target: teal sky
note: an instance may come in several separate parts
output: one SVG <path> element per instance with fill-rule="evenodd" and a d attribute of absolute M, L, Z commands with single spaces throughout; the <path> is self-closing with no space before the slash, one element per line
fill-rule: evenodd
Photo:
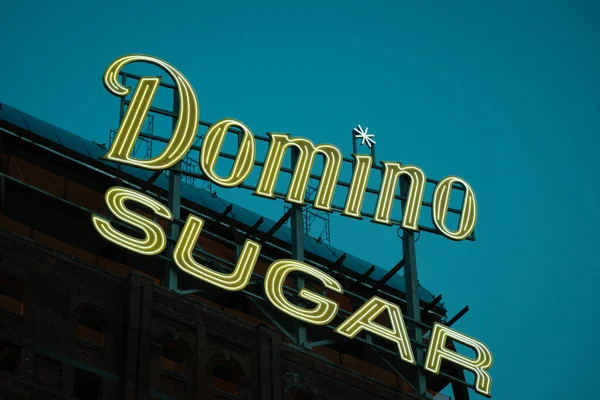
<path fill-rule="evenodd" d="M 595 251 L 600 201 L 597 188 L 600 112 L 600 1 L 512 1 L 330 2 L 323 0 L 316 2 L 117 2 L 0 2 L 0 101 L 87 138 L 106 143 L 109 129 L 117 126 L 118 100 L 105 90 L 100 79 L 109 62 L 126 53 L 148 53 L 166 60 L 184 73 L 198 93 L 202 120 L 212 121 L 227 117 L 243 120 L 255 133 L 278 131 L 338 145 L 347 156 L 351 153 L 350 130 L 359 123 L 376 135 L 378 158 L 418 165 L 433 179 L 455 174 L 467 180 L 476 191 L 480 213 L 476 242 L 456 242 L 424 233 L 417 244 L 420 282 L 435 294 L 442 293 L 451 316 L 467 304 L 472 310 L 453 327 L 486 343 L 494 354 L 492 397 L 512 400 L 596 398 L 599 351 L 593 344 L 597 337 L 599 264 Z M 395 229 L 337 217 L 332 219 L 332 245 L 383 266 L 393 266 L 402 255 Z M 238 190 L 218 189 L 219 195 L 275 218 L 283 209 L 283 204 L 246 196 Z"/>

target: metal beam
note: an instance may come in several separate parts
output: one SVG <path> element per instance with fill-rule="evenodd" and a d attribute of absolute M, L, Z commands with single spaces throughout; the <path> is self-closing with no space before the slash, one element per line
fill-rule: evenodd
<path fill-rule="evenodd" d="M 352 286 L 351 291 L 355 291 L 364 284 L 365 280 L 375 271 L 375 266 L 373 265 L 366 271 L 360 276 Z"/>
<path fill-rule="evenodd" d="M 141 187 L 140 191 L 141 193 L 145 193 L 154 183 L 156 180 L 163 172 L 162 170 L 158 170 L 156 171 L 155 171 L 149 180 Z"/>
<path fill-rule="evenodd" d="M 273 323 L 285 336 L 293 342 L 296 342 L 296 338 L 288 330 L 284 328 L 282 324 L 267 311 L 265 307 L 263 307 L 258 300 L 251 297 L 248 297 L 249 300 L 267 317 L 269 321 Z"/>
<path fill-rule="evenodd" d="M 290 208 L 269 230 L 269 231 L 264 234 L 260 241 L 260 245 L 264 245 L 280 227 L 284 225 L 286 221 L 290 218 L 292 214 L 293 208 Z"/>
<path fill-rule="evenodd" d="M 437 305 L 442 298 L 442 296 L 441 294 L 436 297 L 429 303 L 424 306 L 424 311 L 430 310 L 431 309 Z"/>
<path fill-rule="evenodd" d="M 120 71 L 119 74 L 120 76 L 133 78 L 133 79 L 137 80 L 141 79 L 141 76 L 130 73 L 124 71 Z M 161 80 L 159 84 L 161 86 L 174 90 L 178 87 L 174 85 L 163 81 Z"/>
<path fill-rule="evenodd" d="M 341 267 L 339 266 L 343 266 L 343 263 L 347 257 L 347 255 L 348 254 L 344 253 L 332 264 L 328 267 L 328 272 L 332 272 L 336 270 L 335 269 Z"/>
<path fill-rule="evenodd" d="M 170 111 L 160 108 L 152 106 L 149 108 L 149 112 L 173 118 L 177 118 L 178 116 L 177 112 Z M 123 109 L 124 107 L 125 106 L 129 106 L 131 100 L 126 99 L 124 100 L 123 101 Z"/>
<path fill-rule="evenodd" d="M 249 238 L 258 228 L 264 221 L 264 217 L 260 217 L 258 221 L 249 228 L 246 232 L 245 237 L 244 235 L 244 240 Z"/>
<path fill-rule="evenodd" d="M 374 294 L 387 283 L 387 281 L 393 277 L 400 269 L 404 267 L 405 263 L 405 259 L 404 258 L 399 262 L 391 269 L 375 284 L 371 290 L 371 294 Z"/>
<path fill-rule="evenodd" d="M 465 306 L 465 307 L 445 324 L 445 325 L 449 327 L 455 323 L 456 322 L 464 315 L 469 311 L 469 306 Z"/>
<path fill-rule="evenodd" d="M 179 290 L 178 288 L 175 292 L 179 294 L 184 295 L 200 293 L 201 293 L 205 291 L 201 289 L 195 289 Z"/>
<path fill-rule="evenodd" d="M 316 347 L 332 345 L 333 344 L 346 343 L 350 341 L 351 340 L 337 339 L 325 339 L 327 340 L 323 340 L 312 342 L 310 344 L 310 348 L 312 349 Z"/>
<path fill-rule="evenodd" d="M 208 223 L 204 229 L 208 230 L 214 226 L 219 224 L 229 213 L 232 210 L 233 206 L 232 204 L 229 204 L 224 211 L 220 214 L 213 220 Z"/>

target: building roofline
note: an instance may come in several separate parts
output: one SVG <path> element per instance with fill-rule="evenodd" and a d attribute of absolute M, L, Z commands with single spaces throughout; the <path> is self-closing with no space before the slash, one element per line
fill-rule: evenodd
<path fill-rule="evenodd" d="M 154 172 L 116 163 L 103 159 L 105 152 L 98 144 L 44 121 L 4 103 L 0 102 L 0 125 L 12 125 L 30 133 L 33 141 L 47 146 L 54 150 L 69 156 L 74 157 L 97 168 L 105 170 L 116 170 L 132 177 L 141 182 L 148 182 Z M 230 218 L 249 227 L 255 224 L 261 217 L 265 221 L 256 229 L 264 233 L 274 226 L 276 222 L 236 204 L 215 196 L 209 192 L 183 182 L 181 183 L 182 199 L 188 202 L 212 211 L 217 215 L 222 213 L 231 206 Z M 334 263 L 344 255 L 343 267 L 362 275 L 373 266 L 375 270 L 368 276 L 375 281 L 380 280 L 389 270 L 375 265 L 334 247 L 318 241 L 309 235 L 304 235 L 305 251 L 330 263 Z M 272 236 L 283 244 L 291 244 L 291 228 L 282 225 Z M 395 274 L 385 283 L 390 287 L 406 294 L 406 289 L 403 275 Z M 419 290 L 420 300 L 429 304 L 436 296 L 420 285 Z M 164 192 L 168 191 L 168 179 L 162 173 L 156 180 L 153 185 Z M 443 305 L 436 305 L 444 310 Z"/>

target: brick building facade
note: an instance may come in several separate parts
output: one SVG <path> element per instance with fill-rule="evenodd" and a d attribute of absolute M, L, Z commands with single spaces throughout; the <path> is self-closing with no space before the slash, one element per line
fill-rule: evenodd
<path fill-rule="evenodd" d="M 161 284 L 167 258 L 149 260 L 103 241 L 90 225 L 90 212 L 107 214 L 102 195 L 111 185 L 144 182 L 123 169 L 100 163 L 91 150 L 101 151 L 93 144 L 5 105 L 0 110 L 1 199 L 0 206 L 0 399 L 259 399 L 263 400 L 402 399 L 415 398 L 407 379 L 413 372 L 408 365 L 394 364 L 372 353 L 361 341 L 339 338 L 338 343 L 306 350 L 295 345 L 283 332 L 289 322 L 278 323 L 268 316 L 277 312 L 240 295 L 217 290 L 190 277 L 180 277 L 181 291 L 169 291 Z M 208 200 L 203 204 L 193 203 L 194 209 L 214 221 L 198 241 L 206 255 L 225 267 L 236 259 L 236 234 L 251 231 L 233 221 L 217 221 L 222 212 L 211 207 Z M 285 241 L 276 237 L 268 239 L 263 251 L 271 258 L 285 257 Z M 433 304 L 424 309 L 422 319 L 429 324 L 445 316 L 445 308 Z M 354 282 L 358 293 L 360 273 L 337 266 L 344 286 Z M 432 396 L 451 382 L 445 377 L 429 375 L 428 383 Z M 386 286 L 380 294 L 401 302 L 403 294 L 398 288 Z M 351 312 L 359 306 L 351 298 L 337 296 L 341 309 Z M 468 399 L 467 388 L 453 384 L 456 399 Z M 330 262 L 310 253 L 311 262 L 326 266 Z M 264 259 L 257 264 L 255 272 L 263 275 L 268 265 Z M 393 349 L 392 345 L 381 342 L 379 349 Z M 426 292 L 423 306 L 434 297 Z M 333 334 L 328 330 L 313 329 L 315 333 Z M 459 371 L 447 369 L 447 373 L 460 377 Z M 76 149 L 78 139 L 86 151 Z M 248 290 L 260 293 L 257 284 Z"/>
<path fill-rule="evenodd" d="M 43 399 L 48 398 L 115 399 L 119 398 L 234 399 L 398 399 L 398 379 L 391 373 L 334 351 L 307 352 L 282 339 L 282 335 L 271 327 L 232 309 L 227 310 L 213 303 L 190 300 L 156 285 L 151 277 L 133 270 L 123 278 L 87 264 L 21 236 L 4 231 L 0 235 L 0 247 L 3 287 L 19 287 L 12 302 L 4 301 L 0 310 L 0 326 L 2 345 L 2 369 L 0 376 L 2 399 Z M 28 228 L 12 224 L 11 229 L 25 234 Z M 5 221 L 3 228 L 10 230 L 11 226 Z"/>

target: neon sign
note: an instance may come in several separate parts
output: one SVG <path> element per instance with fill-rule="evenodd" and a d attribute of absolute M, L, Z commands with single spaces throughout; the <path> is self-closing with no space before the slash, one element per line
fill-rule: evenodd
<path fill-rule="evenodd" d="M 179 101 L 178 116 L 172 135 L 162 152 L 151 159 L 135 159 L 131 154 L 160 82 L 158 77 L 142 77 L 139 81 L 113 142 L 104 159 L 151 170 L 164 170 L 172 167 L 188 153 L 196 136 L 199 118 L 198 100 L 192 86 L 179 71 L 164 61 L 147 55 L 127 55 L 115 60 L 104 72 L 104 85 L 115 96 L 126 97 L 131 91 L 117 80 L 123 66 L 133 62 L 146 62 L 160 67 L 166 71 L 176 84 Z M 304 196 L 316 155 L 324 156 L 323 168 L 314 202 L 315 208 L 332 212 L 332 202 L 343 159 L 342 151 L 330 144 L 315 144 L 308 139 L 279 133 L 269 133 L 269 147 L 254 194 L 274 199 L 274 192 L 286 150 L 292 147 L 297 150 L 298 157 L 292 174 L 285 201 L 295 204 L 305 204 Z M 250 174 L 255 164 L 256 146 L 254 134 L 243 122 L 227 118 L 214 123 L 205 134 L 198 162 L 205 175 L 213 182 L 224 187 L 240 186 Z M 158 223 L 127 208 L 126 200 L 149 207 L 157 216 L 173 221 L 171 210 L 150 196 L 125 187 L 111 187 L 104 196 L 110 213 L 121 221 L 142 231 L 143 238 L 130 236 L 114 228 L 109 220 L 99 215 L 92 215 L 93 225 L 103 238 L 128 250 L 147 256 L 158 255 L 166 249 L 167 238 L 163 229 Z M 301 307 L 289 301 L 282 291 L 286 277 L 292 272 L 305 274 L 321 282 L 323 287 L 340 294 L 345 293 L 342 284 L 325 272 L 298 260 L 280 259 L 270 265 L 264 277 L 264 292 L 271 304 L 282 312 L 308 324 L 327 325 L 338 315 L 339 303 L 303 287 L 297 295 L 311 304 L 312 308 Z M 204 220 L 190 213 L 172 251 L 173 262 L 183 272 L 227 291 L 241 291 L 248 285 L 261 250 L 261 244 L 246 238 L 232 273 L 218 272 L 199 263 L 193 256 L 193 250 L 204 227 Z M 490 397 L 491 378 L 487 370 L 492 364 L 492 354 L 483 343 L 436 322 L 433 328 L 424 368 L 438 375 L 443 359 L 458 365 L 475 373 L 475 388 L 480 393 Z M 436 184 L 431 205 L 433 222 L 443 235 L 453 240 L 464 240 L 473 232 L 477 218 L 477 205 L 474 192 L 466 180 L 450 175 Z M 363 330 L 395 343 L 402 360 L 412 364 L 416 362 L 400 307 L 378 296 L 373 296 L 333 331 L 351 339 Z M 417 231 L 426 183 L 425 173 L 418 166 L 404 166 L 397 162 L 383 162 L 381 183 L 372 222 L 391 225 L 391 212 L 399 179 L 404 177 L 410 180 L 401 225 L 405 229 Z M 373 161 L 372 156 L 355 154 L 353 172 L 342 215 L 359 219 Z M 228 176 L 219 176 L 214 170 L 226 136 L 232 126 L 241 131 L 237 153 Z M 452 231 L 446 225 L 451 189 L 456 183 L 465 189 L 458 228 Z M 445 346 L 449 338 L 474 348 L 476 359 L 470 359 Z M 386 313 L 391 326 L 387 327 L 375 322 L 376 317 Z"/>

